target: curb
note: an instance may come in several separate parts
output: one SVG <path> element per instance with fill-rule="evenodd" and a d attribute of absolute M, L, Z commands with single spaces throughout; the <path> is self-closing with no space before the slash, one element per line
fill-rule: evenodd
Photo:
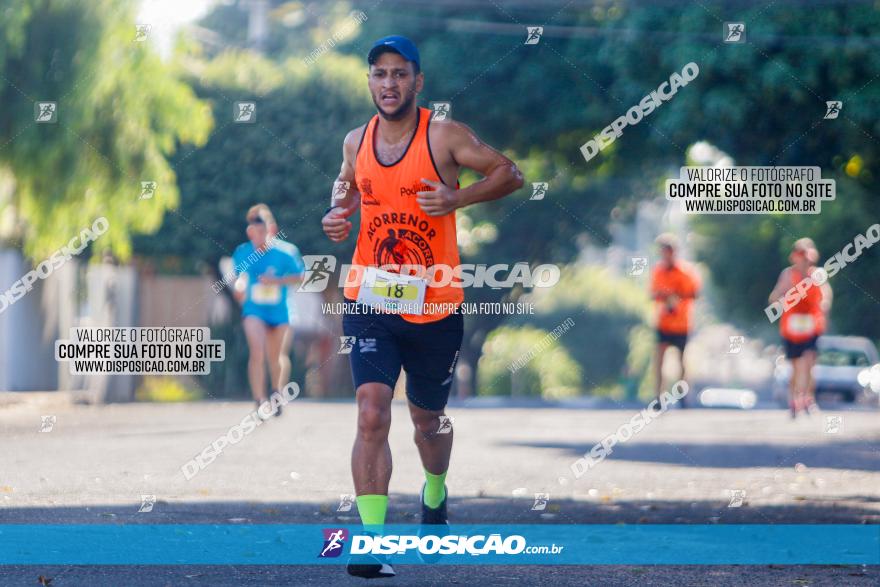
<path fill-rule="evenodd" d="M 0 409 L 9 408 L 19 408 L 23 407 L 27 408 L 40 407 L 67 407 L 71 406 L 75 403 L 74 392 L 68 391 L 46 391 L 24 392 L 0 391 Z"/>

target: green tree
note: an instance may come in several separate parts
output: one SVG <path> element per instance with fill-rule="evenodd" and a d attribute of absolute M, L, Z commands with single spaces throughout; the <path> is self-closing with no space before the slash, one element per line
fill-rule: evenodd
<path fill-rule="evenodd" d="M 11 205 L 21 221 L 17 236 L 27 254 L 34 257 L 47 255 L 102 215 L 108 219 L 110 228 L 101 238 L 100 249 L 110 249 L 123 260 L 131 254 L 131 234 L 156 231 L 166 213 L 176 207 L 179 199 L 174 173 L 167 159 L 183 141 L 200 145 L 206 140 L 212 123 L 210 111 L 151 50 L 148 43 L 135 42 L 134 2 L 130 0 L 25 0 L 0 11 L 0 103 L 0 167 L 13 176 L 15 185 Z M 45 124 L 35 123 L 35 102 L 56 102 L 57 123 Z M 157 189 L 153 198 L 140 199 L 142 181 L 156 181 Z"/>
<path fill-rule="evenodd" d="M 552 338 L 547 331 L 530 326 L 515 327 L 503 326 L 494 330 L 486 340 L 479 365 L 479 395 L 506 395 L 542 397 L 546 399 L 558 399 L 575 396 L 581 393 L 584 382 L 579 364 L 574 361 L 565 348 Z"/>
<path fill-rule="evenodd" d="M 245 211 L 258 201 L 269 204 L 287 240 L 296 243 L 304 254 L 336 254 L 346 263 L 354 240 L 336 246 L 324 236 L 320 224 L 342 158 L 342 143 L 346 132 L 370 118 L 370 101 L 363 83 L 358 83 L 360 67 L 352 58 L 329 54 L 320 58 L 328 63 L 326 70 L 308 67 L 296 58 L 280 64 L 249 51 L 228 51 L 201 65 L 192 81 L 200 97 L 212 104 L 218 127 L 203 148 L 178 155 L 173 161 L 184 198 L 178 214 L 169 217 L 156 235 L 137 239 L 138 253 L 177 262 L 167 270 L 193 272 L 203 262 L 216 273 L 217 261 L 245 239 Z M 233 106 L 235 101 L 253 101 L 256 105 L 256 123 L 250 124 L 233 123 Z"/>

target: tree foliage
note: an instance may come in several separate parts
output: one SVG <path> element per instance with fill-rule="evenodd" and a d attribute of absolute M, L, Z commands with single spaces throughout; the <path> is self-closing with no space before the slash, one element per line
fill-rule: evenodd
<path fill-rule="evenodd" d="M 207 262 L 211 267 L 245 238 L 245 211 L 252 205 L 260 201 L 269 205 L 286 239 L 297 244 L 304 253 L 336 254 L 345 259 L 352 243 L 334 246 L 322 233 L 320 222 L 341 162 L 344 133 L 369 119 L 371 102 L 363 84 L 357 83 L 359 66 L 351 58 L 330 54 L 320 58 L 327 61 L 327 69 L 319 70 L 292 58 L 281 65 L 249 51 L 223 53 L 196 71 L 192 81 L 200 97 L 212 105 L 218 126 L 204 148 L 178 155 L 173 161 L 184 197 L 178 214 L 169 217 L 157 235 L 137 240 L 138 250 L 144 254 L 177 258 L 180 271 L 192 271 L 198 262 Z M 256 105 L 256 123 L 233 123 L 233 108 L 236 101 L 253 101 Z"/>
<path fill-rule="evenodd" d="M 21 219 L 19 233 L 25 252 L 34 257 L 47 255 L 102 215 L 108 219 L 110 228 L 101 238 L 100 249 L 110 249 L 123 260 L 131 254 L 130 234 L 156 231 L 167 212 L 177 206 L 179 196 L 174 172 L 167 159 L 182 142 L 203 144 L 212 124 L 211 112 L 146 43 L 135 42 L 134 1 L 127 0 L 24 0 L 0 11 L 0 103 L 0 167 L 14 178 L 13 208 Z M 35 102 L 56 102 L 58 122 L 45 124 L 35 122 Z M 156 181 L 158 188 L 153 198 L 140 199 L 142 181 Z"/>

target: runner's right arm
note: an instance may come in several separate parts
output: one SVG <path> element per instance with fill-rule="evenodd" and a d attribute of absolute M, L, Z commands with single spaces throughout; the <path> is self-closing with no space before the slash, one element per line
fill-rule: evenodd
<path fill-rule="evenodd" d="M 660 280 L 658 273 L 658 269 L 656 267 L 652 270 L 651 281 L 651 295 L 652 299 L 662 302 L 666 302 L 671 293 L 666 287 L 661 287 Z"/>
<path fill-rule="evenodd" d="M 237 267 L 244 267 L 245 255 L 242 254 L 242 245 L 238 246 L 233 253 L 232 258 L 232 262 L 233 266 L 232 270 L 235 279 L 232 282 L 232 294 L 234 299 L 242 306 L 246 300 L 246 289 L 247 285 L 246 280 L 247 278 L 244 272 L 237 271 Z"/>
<path fill-rule="evenodd" d="M 358 146 L 365 131 L 365 125 L 349 132 L 344 140 L 343 149 L 343 160 L 340 172 L 331 191 L 331 208 L 324 216 L 322 220 L 322 226 L 326 235 L 334 242 L 341 242 L 347 238 L 352 227 L 351 222 L 347 219 L 358 209 L 360 202 L 360 195 L 355 182 L 355 162 Z M 339 182 L 347 182 L 347 187 L 344 188 L 345 194 L 340 198 L 338 192 Z"/>

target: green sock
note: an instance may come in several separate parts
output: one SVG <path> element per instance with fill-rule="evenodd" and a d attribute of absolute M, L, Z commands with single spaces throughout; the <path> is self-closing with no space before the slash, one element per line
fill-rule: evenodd
<path fill-rule="evenodd" d="M 388 502 L 388 495 L 367 495 L 361 495 L 356 497 L 357 506 L 361 521 L 365 529 L 369 529 L 380 533 L 385 520 Z"/>
<path fill-rule="evenodd" d="M 424 491 L 424 502 L 426 506 L 432 509 L 438 508 L 446 496 L 445 483 L 447 472 L 444 472 L 438 475 L 433 474 L 425 470 L 426 483 Z"/>

